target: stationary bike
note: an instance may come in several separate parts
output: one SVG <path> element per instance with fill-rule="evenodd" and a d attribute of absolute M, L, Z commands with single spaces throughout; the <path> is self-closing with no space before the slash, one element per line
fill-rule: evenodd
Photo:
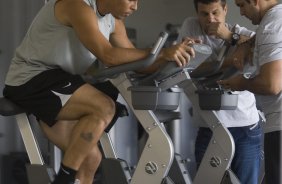
<path fill-rule="evenodd" d="M 117 158 L 112 145 L 109 140 L 109 136 L 105 134 L 103 144 L 107 145 L 105 150 L 111 153 L 105 161 L 111 160 L 108 165 L 108 169 L 104 169 L 105 173 L 112 168 L 113 162 L 116 162 L 120 169 L 119 176 L 124 173 L 124 180 L 118 179 L 112 171 L 107 177 L 106 184 L 115 183 L 177 183 L 173 181 L 169 175 L 174 154 L 170 139 L 168 136 L 159 119 L 161 119 L 156 110 L 159 109 L 174 110 L 178 105 L 178 93 L 174 89 L 175 85 L 181 88 L 206 121 L 209 125 L 213 132 L 213 140 L 209 145 L 199 169 L 193 182 L 198 184 L 207 183 L 239 183 L 239 181 L 229 168 L 234 154 L 234 143 L 231 135 L 227 129 L 220 123 L 216 115 L 212 110 L 225 109 L 232 109 L 236 108 L 237 102 L 237 96 L 222 89 L 215 89 L 201 90 L 201 86 L 197 80 L 191 79 L 190 75 L 211 53 L 210 47 L 203 45 L 195 45 L 194 48 L 200 57 L 196 57 L 195 61 L 200 62 L 192 68 L 179 68 L 170 63 L 160 70 L 152 75 L 137 79 L 133 77 L 127 71 L 140 69 L 141 63 L 132 63 L 121 66 L 106 69 L 99 72 L 94 78 L 110 78 L 110 80 L 117 88 L 149 136 L 142 154 L 135 171 L 131 178 L 131 172 L 125 162 Z M 184 170 L 181 166 L 179 172 L 184 179 L 180 183 L 193 183 L 184 165 Z M 212 95 L 216 98 L 206 104 L 199 100 L 207 95 Z M 221 55 L 222 57 L 228 48 L 224 48 Z M 167 164 L 160 160 L 160 158 L 167 159 Z M 143 64 L 143 68 L 151 64 Z M 196 74 L 192 73 L 196 79 Z M 220 61 L 224 60 L 221 57 Z M 156 45 L 160 42 L 159 40 Z"/>

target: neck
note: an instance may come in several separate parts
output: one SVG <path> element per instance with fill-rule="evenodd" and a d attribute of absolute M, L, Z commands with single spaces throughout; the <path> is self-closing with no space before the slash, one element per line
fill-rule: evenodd
<path fill-rule="evenodd" d="M 107 5 L 106 7 L 106 1 L 104 0 L 96 0 L 96 4 L 98 13 L 102 16 L 106 15 L 108 13 L 106 9 Z"/>
<path fill-rule="evenodd" d="M 272 0 L 268 1 L 263 1 L 262 5 L 261 3 L 262 10 L 260 14 L 261 20 L 263 17 L 267 12 L 269 10 L 278 4 L 279 3 L 275 0 L 272 1 Z"/>

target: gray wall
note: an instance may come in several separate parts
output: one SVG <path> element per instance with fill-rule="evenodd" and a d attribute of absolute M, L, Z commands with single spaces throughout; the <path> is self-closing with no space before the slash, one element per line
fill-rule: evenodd
<path fill-rule="evenodd" d="M 159 32 L 165 30 L 165 24 L 170 23 L 177 25 L 181 25 L 183 21 L 187 16 L 191 16 L 195 15 L 193 0 L 140 0 L 139 3 L 138 10 L 134 14 L 127 18 L 125 22 L 128 27 L 135 28 L 137 31 L 137 47 L 149 47 L 153 42 L 156 38 Z M 235 6 L 233 0 L 228 0 L 227 2 L 229 7 L 228 11 L 227 21 L 231 23 L 238 23 L 243 26 L 249 27 L 251 29 L 255 29 L 255 26 L 252 25 L 250 21 L 240 15 L 239 8 Z"/>
<path fill-rule="evenodd" d="M 185 17 L 193 15 L 194 10 L 193 7 L 192 0 L 140 0 L 139 3 L 138 10 L 132 15 L 126 19 L 126 26 L 134 28 L 137 30 L 137 47 L 149 47 L 154 41 L 157 37 L 160 32 L 164 30 L 167 23 L 177 24 L 181 25 L 181 24 Z"/>
<path fill-rule="evenodd" d="M 44 0 L 1 0 L 0 3 L 0 91 L 2 97 L 2 90 L 4 86 L 4 81 L 7 70 L 12 56 L 14 52 L 15 47 L 19 44 L 23 37 L 32 19 L 38 10 L 43 4 Z M 2 163 L 2 155 L 12 152 L 20 151 L 24 151 L 22 141 L 17 127 L 14 118 L 10 117 L 4 117 L 0 116 L 0 167 L 1 167 Z M 0 184 L 2 178 L 1 174 L 2 169 L 6 169 L 7 168 L 0 168 L 0 180 Z"/>
<path fill-rule="evenodd" d="M 185 18 L 186 17 L 195 15 L 193 0 L 140 0 L 139 3 L 138 10 L 132 15 L 125 20 L 126 26 L 137 29 L 137 47 L 146 47 L 150 46 L 156 38 L 159 32 L 165 30 L 165 24 L 170 23 L 180 25 Z M 240 25 L 248 27 L 250 29 L 255 30 L 256 26 L 253 26 L 249 20 L 244 17 L 240 16 L 239 8 L 235 5 L 234 0 L 227 0 L 228 10 L 227 21 L 231 23 L 237 23 Z M 278 2 L 282 3 L 282 0 L 278 0 Z"/>

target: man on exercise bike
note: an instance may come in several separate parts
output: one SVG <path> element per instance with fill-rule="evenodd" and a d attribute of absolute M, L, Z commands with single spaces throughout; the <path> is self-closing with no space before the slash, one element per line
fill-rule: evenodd
<path fill-rule="evenodd" d="M 127 37 L 123 20 L 137 10 L 137 0 L 50 0 L 37 14 L 21 44 L 17 49 L 11 63 L 5 82 L 4 96 L 20 106 L 28 112 L 35 115 L 48 139 L 64 151 L 61 168 L 52 184 L 69 184 L 74 183 L 91 184 L 98 166 L 101 160 L 101 155 L 97 146 L 98 141 L 103 132 L 115 115 L 115 104 L 109 96 L 84 81 L 80 75 L 88 72 L 94 65 L 97 58 L 105 67 L 120 65 L 144 58 L 149 54 L 150 49 L 136 49 Z M 160 53 L 159 60 L 143 72 L 152 72 L 164 62 L 169 61 L 174 61 L 180 66 L 184 66 L 194 54 L 193 49 L 184 42 L 169 48 L 165 49 Z"/>

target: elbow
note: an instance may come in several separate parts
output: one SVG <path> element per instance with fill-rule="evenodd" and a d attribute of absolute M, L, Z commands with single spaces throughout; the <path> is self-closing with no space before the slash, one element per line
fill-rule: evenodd
<path fill-rule="evenodd" d="M 282 91 L 281 86 L 276 86 L 272 85 L 274 86 L 270 86 L 267 88 L 268 90 L 269 95 L 279 95 L 277 94 L 281 93 L 281 89 Z"/>
<path fill-rule="evenodd" d="M 103 53 L 99 58 L 99 59 L 106 67 L 110 67 L 116 65 L 117 62 L 116 57 L 115 58 L 111 51 L 107 51 L 109 52 L 103 52 Z"/>
<path fill-rule="evenodd" d="M 274 89 L 271 91 L 271 95 L 277 95 L 281 93 L 281 90 L 277 90 Z"/>
<path fill-rule="evenodd" d="M 115 66 L 116 64 L 115 65 L 116 61 L 115 59 L 110 57 L 107 57 L 102 60 L 103 64 L 107 67 Z"/>

